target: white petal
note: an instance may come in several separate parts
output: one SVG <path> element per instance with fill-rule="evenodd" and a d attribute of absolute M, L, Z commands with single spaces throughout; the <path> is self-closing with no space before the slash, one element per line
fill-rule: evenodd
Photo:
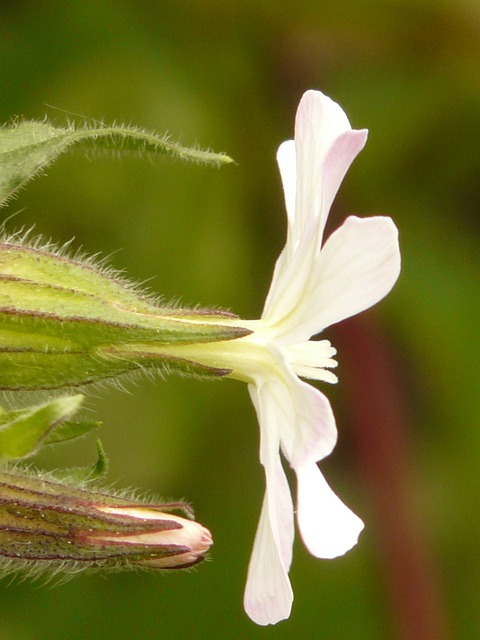
<path fill-rule="evenodd" d="M 250 561 L 244 598 L 244 607 L 246 612 L 253 621 L 260 625 L 274 624 L 289 617 L 293 600 L 293 595 L 287 571 L 279 555 L 270 521 L 268 499 L 266 495 Z"/>
<path fill-rule="evenodd" d="M 297 319 L 297 309 L 302 303 L 304 297 L 310 293 L 309 284 L 315 269 L 315 264 L 320 251 L 318 244 L 318 227 L 317 220 L 312 218 L 308 223 L 293 253 L 289 254 L 289 246 L 288 241 L 276 262 L 271 284 L 265 303 L 262 315 L 262 319 L 271 324 L 275 331 L 277 337 L 296 327 Z M 306 336 L 302 330 L 298 337 L 290 337 L 283 343 L 302 342 L 308 340 L 313 334 Z"/>
<path fill-rule="evenodd" d="M 315 318 L 317 331 L 360 312 L 375 304 L 389 292 L 397 280 L 400 270 L 400 253 L 398 243 L 398 231 L 392 220 L 385 217 L 373 217 L 362 219 L 353 216 L 348 218 L 342 226 L 330 236 L 322 250 L 318 266 L 316 290 L 310 299 L 310 312 Z"/>
<path fill-rule="evenodd" d="M 352 132 L 347 116 L 339 105 L 319 91 L 307 91 L 302 97 L 296 114 L 295 137 L 297 164 L 296 212 L 295 217 L 295 233 L 292 240 L 295 244 L 303 233 L 307 219 L 313 216 L 318 219 L 319 245 L 328 214 L 330 205 L 343 177 L 354 158 L 366 142 L 366 131 Z"/>
<path fill-rule="evenodd" d="M 286 454 L 291 466 L 295 468 L 304 464 L 322 459 L 331 453 L 337 441 L 337 431 L 334 417 L 330 403 L 324 394 L 317 389 L 298 379 L 295 401 L 295 419 L 294 423 L 295 437 L 291 451 Z M 285 447 L 285 440 L 282 433 L 282 447 Z"/>
<path fill-rule="evenodd" d="M 296 182 L 296 161 L 295 142 L 291 139 L 281 144 L 277 152 L 277 161 L 281 176 L 284 192 L 287 214 L 289 225 L 294 223 L 295 217 Z"/>
<path fill-rule="evenodd" d="M 296 297 L 296 305 L 279 325 L 277 342 L 281 344 L 304 341 L 334 323 L 354 315 L 377 303 L 391 290 L 400 273 L 400 253 L 398 243 L 398 231 L 391 219 L 386 217 L 372 217 L 361 219 L 351 215 L 342 226 L 329 237 L 316 261 L 308 279 L 302 271 L 302 257 L 298 254 L 288 267 L 288 279 L 284 277 L 286 284 L 283 310 L 288 303 L 292 308 Z"/>
<path fill-rule="evenodd" d="M 295 364 L 294 369 L 296 374 L 301 377 L 310 380 L 314 380 L 324 382 L 331 384 L 335 384 L 338 382 L 338 378 L 335 374 L 328 370 L 308 365 L 300 364 Z"/>
<path fill-rule="evenodd" d="M 336 496 L 327 483 L 316 464 L 310 464 L 296 469 L 298 481 L 298 508 L 297 519 L 302 538 L 310 553 L 316 557 L 330 559 L 343 555 L 357 543 L 359 535 L 364 527 L 363 522 Z"/>
<path fill-rule="evenodd" d="M 284 414 L 278 404 L 273 385 L 263 384 L 258 389 L 253 385 L 249 385 L 249 392 L 256 410 L 260 427 L 260 460 L 265 470 L 268 505 L 268 514 L 272 538 L 285 570 L 289 570 L 292 558 L 292 548 L 294 537 L 293 504 L 287 479 L 281 463 L 279 450 L 281 422 L 284 418 Z"/>
<path fill-rule="evenodd" d="M 249 567 L 244 602 L 246 612 L 259 625 L 273 624 L 289 616 L 293 599 L 293 595 L 288 576 L 288 572 L 291 563 L 294 534 L 293 505 L 287 480 L 281 464 L 279 450 L 279 422 L 282 418 L 277 413 L 276 399 L 269 386 L 264 384 L 257 388 L 249 384 L 249 391 L 259 419 L 261 439 L 260 458 L 265 470 L 267 487 Z"/>

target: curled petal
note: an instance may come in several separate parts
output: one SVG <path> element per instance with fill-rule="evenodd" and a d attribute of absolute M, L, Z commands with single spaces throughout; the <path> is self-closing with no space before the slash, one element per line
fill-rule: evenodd
<path fill-rule="evenodd" d="M 331 406 L 326 396 L 317 389 L 299 379 L 287 361 L 288 351 L 277 349 L 271 344 L 269 348 L 276 363 L 275 374 L 254 386 L 249 387 L 253 402 L 256 408 L 261 430 L 261 460 L 266 469 L 275 469 L 273 461 L 267 462 L 269 454 L 274 448 L 271 444 L 273 438 L 280 442 L 282 450 L 291 466 L 295 467 L 322 459 L 331 453 L 336 443 L 337 435 L 335 420 Z"/>
<path fill-rule="evenodd" d="M 342 181 L 348 169 L 353 161 L 366 144 L 368 132 L 367 130 L 351 130 L 343 133 L 336 139 L 330 148 L 325 159 L 322 178 L 323 190 L 323 207 L 327 213 L 327 215 Z"/>
<path fill-rule="evenodd" d="M 294 468 L 322 459 L 331 453 L 337 441 L 337 432 L 334 415 L 329 402 L 325 395 L 315 388 L 297 378 L 295 389 L 291 390 L 294 415 L 290 423 L 290 433 L 285 430 L 281 433 L 282 449 L 290 464 Z"/>
<path fill-rule="evenodd" d="M 322 459 L 331 453 L 337 441 L 337 431 L 334 416 L 329 402 L 325 395 L 315 388 L 299 379 L 292 373 L 292 382 L 289 387 L 284 389 L 282 399 L 284 415 L 288 409 L 289 420 L 284 422 L 280 434 L 282 451 L 293 468 Z"/>
<path fill-rule="evenodd" d="M 320 558 L 330 559 L 343 555 L 357 543 L 359 535 L 364 527 L 363 523 L 336 495 L 329 486 L 316 464 L 309 464 L 296 469 L 298 484 L 298 509 L 297 516 L 300 533 L 305 544 L 311 554 Z"/>

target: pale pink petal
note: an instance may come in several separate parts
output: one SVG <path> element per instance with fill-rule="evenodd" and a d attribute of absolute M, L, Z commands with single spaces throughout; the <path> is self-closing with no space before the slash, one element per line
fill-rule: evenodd
<path fill-rule="evenodd" d="M 281 434 L 282 449 L 291 466 L 295 468 L 324 458 L 332 452 L 337 440 L 337 431 L 331 406 L 326 396 L 314 387 L 296 378 L 296 389 L 291 389 L 293 409 L 294 412 L 289 426 L 290 430 L 284 429 Z"/>
<path fill-rule="evenodd" d="M 322 242 L 324 228 L 332 202 L 349 166 L 366 143 L 367 130 L 352 130 L 347 118 L 340 106 L 318 91 L 307 91 L 302 98 L 297 111 L 295 133 L 295 141 L 287 141 L 280 146 L 277 157 L 284 188 L 288 220 L 287 240 L 285 247 L 277 261 L 262 317 L 280 322 L 285 319 L 285 328 L 294 329 L 298 314 L 292 313 L 305 297 L 312 294 L 312 277 L 315 273 Z M 317 327 L 308 336 L 304 331 L 296 341 L 304 341 L 321 329 Z"/>
<path fill-rule="evenodd" d="M 348 169 L 355 158 L 365 145 L 367 140 L 368 130 L 352 130 L 344 133 L 337 138 L 330 148 L 325 159 L 322 177 L 323 191 L 323 206 L 328 215 L 331 206 L 338 190 Z"/>
<path fill-rule="evenodd" d="M 253 621 L 260 625 L 274 624 L 289 617 L 293 600 L 293 594 L 288 576 L 288 571 L 285 567 L 279 554 L 270 520 L 268 499 L 266 494 L 248 570 L 247 582 L 244 597 L 244 607 L 246 612 Z"/>
<path fill-rule="evenodd" d="M 303 541 L 311 554 L 320 558 L 330 559 L 343 555 L 357 543 L 359 535 L 364 527 L 363 522 L 336 496 L 327 483 L 316 464 L 309 464 L 302 467 L 297 468 L 298 490 L 297 518 L 300 531 Z"/>
<path fill-rule="evenodd" d="M 276 362 L 277 368 L 276 375 L 249 388 L 257 413 L 261 429 L 261 460 L 266 469 L 276 469 L 275 459 L 268 462 L 269 452 L 274 450 L 272 443 L 274 438 L 280 441 L 282 450 L 290 465 L 294 467 L 322 459 L 331 453 L 336 443 L 337 435 L 335 420 L 330 404 L 326 396 L 317 389 L 299 379 L 286 360 L 284 352 L 271 344 L 269 348 Z"/>
<path fill-rule="evenodd" d="M 343 177 L 355 156 L 365 144 L 366 132 L 352 132 L 347 116 L 339 105 L 319 91 L 307 91 L 302 97 L 296 114 L 295 139 L 297 162 L 297 176 L 295 225 L 293 237 L 287 239 L 287 244 L 292 244 L 294 249 L 299 237 L 301 237 L 308 219 L 313 217 L 317 219 L 319 240 L 320 244 L 330 205 Z"/>
<path fill-rule="evenodd" d="M 258 389 L 255 385 L 249 385 L 249 391 L 259 419 L 261 439 L 260 450 L 260 458 L 265 470 L 267 487 L 249 567 L 244 602 L 246 612 L 259 625 L 273 624 L 289 616 L 293 599 L 293 595 L 288 577 L 288 572 L 291 563 L 294 534 L 293 505 L 287 480 L 281 464 L 279 449 L 279 422 L 283 417 L 277 413 L 278 406 L 275 390 L 267 384 L 260 384 Z"/>

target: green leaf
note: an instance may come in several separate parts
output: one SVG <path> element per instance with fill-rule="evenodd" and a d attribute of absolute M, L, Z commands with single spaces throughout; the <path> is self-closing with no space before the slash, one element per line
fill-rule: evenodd
<path fill-rule="evenodd" d="M 66 127 L 57 127 L 45 122 L 17 120 L 0 128 L 0 206 L 4 205 L 28 181 L 43 171 L 60 155 L 73 145 L 79 143 L 95 148 L 166 154 L 176 159 L 217 166 L 234 162 L 227 155 L 185 147 L 171 140 L 169 136 L 152 133 L 132 126 L 116 125 L 107 126 L 101 123 L 97 126 L 87 125 L 79 127 L 71 123 Z"/>
<path fill-rule="evenodd" d="M 49 436 L 53 430 L 76 412 L 83 400 L 83 394 L 58 398 L 40 406 L 8 412 L 3 412 L 0 416 L 0 460 L 13 460 L 23 458 L 36 452 Z M 71 435 L 73 430 L 69 430 Z"/>
<path fill-rule="evenodd" d="M 99 429 L 102 425 L 102 421 L 95 421 L 67 421 L 55 427 L 48 433 L 43 442 L 44 445 L 51 445 L 81 437 L 91 431 Z"/>

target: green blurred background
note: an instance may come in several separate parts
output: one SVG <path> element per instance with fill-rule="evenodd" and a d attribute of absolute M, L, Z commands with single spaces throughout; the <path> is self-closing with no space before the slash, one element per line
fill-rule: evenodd
<path fill-rule="evenodd" d="M 404 267 L 398 286 L 379 307 L 365 314 L 365 322 L 382 336 L 395 363 L 407 420 L 401 422 L 405 496 L 392 495 L 390 511 L 395 520 L 396 497 L 407 504 L 435 600 L 446 638 L 480 638 L 479 606 L 480 571 L 478 491 L 480 351 L 478 329 L 480 162 L 480 5 L 477 0 L 390 0 L 288 1 L 139 0 L 17 1 L 0 4 L 0 120 L 19 114 L 65 123 L 66 112 L 168 132 L 183 142 L 228 152 L 239 164 L 218 170 L 156 159 L 70 154 L 25 190 L 3 215 L 19 212 L 8 228 L 29 227 L 60 242 L 72 239 L 90 253 L 112 254 L 111 263 L 170 299 L 232 309 L 244 317 L 258 317 L 285 231 L 283 198 L 274 158 L 278 143 L 293 135 L 293 117 L 299 98 L 306 88 L 319 88 L 343 105 L 354 127 L 371 129 L 368 145 L 350 171 L 332 212 L 332 228 L 348 214 L 391 214 L 400 229 Z M 257 628 L 241 609 L 244 580 L 263 493 L 256 420 L 244 385 L 228 381 L 212 383 L 172 378 L 128 385 L 129 394 L 111 387 L 90 393 L 89 406 L 105 424 L 101 437 L 111 459 L 110 479 L 117 487 L 138 486 L 168 497 L 186 497 L 216 538 L 211 560 L 190 573 L 82 576 L 52 589 L 4 580 L 1 586 L 0 640 L 115 638 L 230 639 L 260 638 L 385 639 L 406 637 L 391 586 L 395 579 L 384 551 L 382 516 L 354 444 L 347 382 L 329 390 L 340 427 L 340 442 L 334 455 L 323 465 L 333 486 L 368 525 L 355 551 L 331 563 L 310 558 L 298 541 L 291 576 L 296 596 L 291 619 L 272 628 Z M 95 456 L 93 439 L 45 455 L 38 463 L 50 467 L 89 463 Z M 417 583 L 402 585 L 416 596 Z"/>

